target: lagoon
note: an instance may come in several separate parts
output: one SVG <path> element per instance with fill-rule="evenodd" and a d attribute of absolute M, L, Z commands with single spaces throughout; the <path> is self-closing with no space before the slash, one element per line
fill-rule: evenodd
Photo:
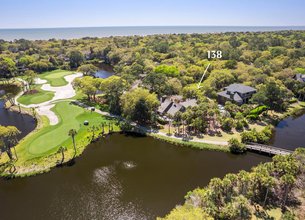
<path fill-rule="evenodd" d="M 212 177 L 221 177 L 230 172 L 237 172 L 243 169 L 247 170 L 261 162 L 271 161 L 269 157 L 250 153 L 240 156 L 227 153 L 198 150 L 176 146 L 148 137 L 127 136 L 120 134 L 115 134 L 96 143 L 90 145 L 81 157 L 77 158 L 74 166 L 54 169 L 50 173 L 28 178 L 5 180 L 0 180 L 0 190 L 1 218 L 6 219 L 125 219 L 153 219 L 157 216 L 163 216 L 178 204 L 183 204 L 183 198 L 188 191 L 207 185 Z"/>
<path fill-rule="evenodd" d="M 0 125 L 5 126 L 16 126 L 21 132 L 21 133 L 18 138 L 21 139 L 35 129 L 36 125 L 34 118 L 28 115 L 19 114 L 18 112 L 9 111 L 5 109 L 4 108 L 4 102 L 0 100 Z"/>
<path fill-rule="evenodd" d="M 275 129 L 274 130 L 274 134 L 272 139 L 271 140 L 271 144 L 276 147 L 290 149 L 288 150 L 293 150 L 299 147 L 305 147 L 305 112 L 301 112 L 304 114 L 300 114 L 296 116 L 291 116 L 279 122 Z"/>

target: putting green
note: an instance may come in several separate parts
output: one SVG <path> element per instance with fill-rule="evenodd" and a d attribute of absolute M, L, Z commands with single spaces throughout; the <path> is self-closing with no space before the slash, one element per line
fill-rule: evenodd
<path fill-rule="evenodd" d="M 53 99 L 55 93 L 51 91 L 45 91 L 41 89 L 41 85 L 36 85 L 31 89 L 36 90 L 37 90 L 37 93 L 31 94 L 23 95 L 17 99 L 18 102 L 24 105 L 37 104 L 39 104 Z"/>
<path fill-rule="evenodd" d="M 72 147 L 72 139 L 68 135 L 69 129 L 76 129 L 78 134 L 76 136 L 76 142 L 82 140 L 87 133 L 88 127 L 83 125 L 84 120 L 88 120 L 91 127 L 93 125 L 97 126 L 104 122 L 108 121 L 106 118 L 94 112 L 92 113 L 83 109 L 83 108 L 73 105 L 68 102 L 61 102 L 56 104 L 52 110 L 56 113 L 59 118 L 60 122 L 56 125 L 52 126 L 48 125 L 45 126 L 40 130 L 27 138 L 17 146 L 17 151 L 21 158 L 25 159 L 29 159 L 37 157 L 42 156 L 48 155 L 56 151 L 61 146 Z"/>
<path fill-rule="evenodd" d="M 68 83 L 64 78 L 65 76 L 73 74 L 74 72 L 62 70 L 55 70 L 53 71 L 47 72 L 40 74 L 39 73 L 39 78 L 46 80 L 47 80 L 50 85 L 54 87 L 64 86 L 68 84 Z"/>

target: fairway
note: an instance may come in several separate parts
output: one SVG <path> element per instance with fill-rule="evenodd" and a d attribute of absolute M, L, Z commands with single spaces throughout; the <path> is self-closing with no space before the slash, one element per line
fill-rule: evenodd
<path fill-rule="evenodd" d="M 36 90 L 37 90 L 37 93 L 31 94 L 23 95 L 17 99 L 18 102 L 24 105 L 37 104 L 38 104 L 51 100 L 54 96 L 54 92 L 50 91 L 45 91 L 41 89 L 41 85 L 36 85 L 31 89 Z"/>
<path fill-rule="evenodd" d="M 78 133 L 76 137 L 76 141 L 80 139 L 85 135 L 87 130 L 89 127 L 83 125 L 84 120 L 89 120 L 90 126 L 95 125 L 99 125 L 103 121 L 107 121 L 106 118 L 94 112 L 85 111 L 83 108 L 73 105 L 68 102 L 60 102 L 52 109 L 58 116 L 60 121 L 57 125 L 53 126 L 48 125 L 40 130 L 36 133 L 30 136 L 17 147 L 18 154 L 22 155 L 23 154 L 22 158 L 26 159 L 35 158 L 33 157 L 48 155 L 58 149 L 58 147 L 63 145 L 67 147 L 72 147 L 72 142 L 71 137 L 67 136 L 70 129 L 76 129 Z"/>
<path fill-rule="evenodd" d="M 47 80 L 50 85 L 54 87 L 64 86 L 68 84 L 68 83 L 64 78 L 65 76 L 73 74 L 74 72 L 63 70 L 53 70 L 55 71 L 46 72 L 42 74 L 39 74 L 39 78 L 46 80 Z"/>

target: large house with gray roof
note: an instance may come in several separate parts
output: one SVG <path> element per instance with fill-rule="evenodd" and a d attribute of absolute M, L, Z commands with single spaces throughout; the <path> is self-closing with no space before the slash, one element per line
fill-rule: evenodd
<path fill-rule="evenodd" d="M 197 106 L 197 100 L 195 99 L 189 99 L 183 100 L 182 96 L 171 96 L 169 97 L 162 97 L 160 101 L 161 101 L 161 104 L 158 109 L 158 113 L 163 116 L 168 115 L 172 117 L 178 112 L 183 112 L 189 107 Z"/>
<path fill-rule="evenodd" d="M 249 100 L 252 96 L 252 95 L 256 93 L 256 89 L 252 87 L 241 84 L 232 84 L 224 88 L 224 90 L 218 93 L 218 102 L 223 105 L 224 105 L 226 101 L 229 101 L 234 102 L 239 105 L 241 105 L 249 102 Z"/>

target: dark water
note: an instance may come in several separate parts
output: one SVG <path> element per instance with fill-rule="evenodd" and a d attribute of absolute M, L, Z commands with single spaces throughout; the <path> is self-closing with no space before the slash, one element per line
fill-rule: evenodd
<path fill-rule="evenodd" d="M 3 108 L 4 103 L 0 99 L 0 125 L 7 126 L 14 126 L 18 128 L 21 132 L 19 139 L 23 138 L 24 137 L 36 128 L 36 123 L 32 117 L 27 115 L 23 115 L 16 112 L 12 112 L 7 110 Z"/>
<path fill-rule="evenodd" d="M 169 212 L 177 204 L 181 204 L 187 192 L 198 187 L 204 187 L 212 177 L 221 177 L 230 172 L 236 172 L 242 169 L 247 170 L 261 162 L 269 161 L 270 158 L 251 153 L 242 156 L 238 156 L 226 153 L 194 150 L 189 148 L 175 146 L 147 137 L 126 137 L 120 134 L 116 134 L 98 143 L 90 145 L 81 157 L 77 159 L 75 166 L 55 169 L 50 173 L 30 178 L 8 180 L 0 180 L 0 205 L 1 219 L 115 219 L 153 219 L 157 216 L 162 216 Z"/>
<path fill-rule="evenodd" d="M 104 79 L 114 75 L 115 74 L 113 70 L 113 67 L 109 65 L 105 64 L 101 64 L 99 67 L 100 70 L 95 74 L 95 77 L 99 78 L 103 78 Z"/>
<path fill-rule="evenodd" d="M 278 147 L 293 150 L 299 147 L 305 147 L 305 114 L 303 114 L 303 115 L 295 117 L 292 116 L 287 118 L 279 123 L 275 129 L 275 131 L 274 136 L 271 141 L 272 145 Z"/>
<path fill-rule="evenodd" d="M 22 38 L 32 40 L 47 40 L 52 38 L 61 39 L 70 39 L 86 37 L 98 37 L 121 36 L 143 35 L 162 34 L 179 34 L 186 33 L 184 34 L 199 33 L 210 33 L 233 32 L 244 32 L 251 31 L 249 32 L 266 31 L 293 30 L 305 30 L 305 26 L 283 26 L 279 27 L 275 26 L 233 26 L 137 26 L 131 27 L 95 27 L 73 28 L 49 28 L 27 29 L 0 29 L 0 39 L 9 40 L 20 39 Z"/>

